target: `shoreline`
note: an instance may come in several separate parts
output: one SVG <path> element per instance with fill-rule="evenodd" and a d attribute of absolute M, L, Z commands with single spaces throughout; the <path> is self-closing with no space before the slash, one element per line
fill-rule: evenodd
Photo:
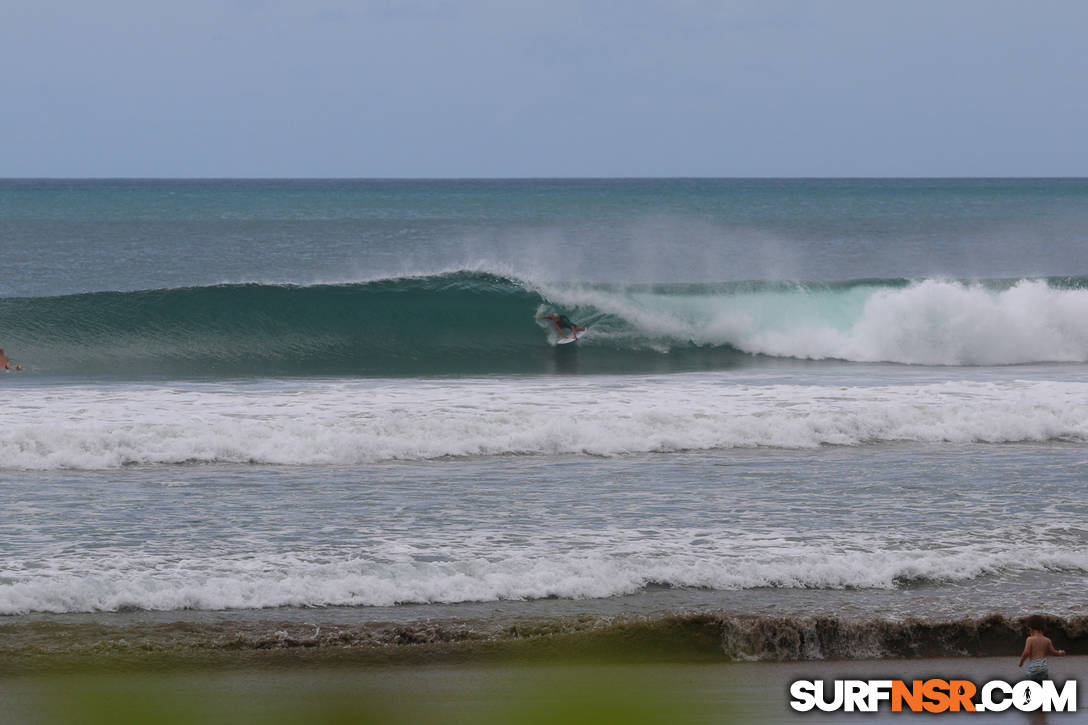
<path fill-rule="evenodd" d="M 682 663 L 781 662 L 820 663 L 839 660 L 906 661 L 938 657 L 993 657 L 1019 650 L 1025 633 L 1023 619 L 995 615 L 954 619 L 888 619 L 823 616 L 763 616 L 716 613 L 668 613 L 652 616 L 484 619 L 422 619 L 405 622 L 364 622 L 324 621 L 316 610 L 303 618 L 253 620 L 222 615 L 202 621 L 161 619 L 132 621 L 120 613 L 114 621 L 79 621 L 73 617 L 0 620 L 0 677 L 35 672 L 128 671 L 148 667 L 187 669 L 268 666 L 341 666 L 454 665 L 646 662 Z M 1047 629 L 1057 646 L 1072 652 L 1088 652 L 1088 617 L 1047 617 Z"/>

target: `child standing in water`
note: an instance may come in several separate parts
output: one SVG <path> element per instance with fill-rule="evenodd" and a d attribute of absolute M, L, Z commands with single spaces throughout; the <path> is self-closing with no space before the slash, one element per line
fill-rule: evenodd
<path fill-rule="evenodd" d="M 1050 639 L 1045 636 L 1045 621 L 1041 615 L 1034 615 L 1028 618 L 1027 625 L 1029 632 L 1024 648 L 1018 663 L 1018 667 L 1022 666 L 1025 660 L 1029 660 L 1028 671 L 1029 679 L 1040 682 L 1049 678 L 1048 663 L 1047 659 L 1048 655 L 1063 656 L 1067 653 L 1063 650 L 1055 649 Z"/>

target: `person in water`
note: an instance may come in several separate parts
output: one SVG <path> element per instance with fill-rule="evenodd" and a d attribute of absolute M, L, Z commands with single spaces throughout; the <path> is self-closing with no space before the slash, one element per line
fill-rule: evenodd
<path fill-rule="evenodd" d="M 537 317 L 536 320 L 549 320 L 553 322 L 558 332 L 565 338 L 572 336 L 577 337 L 576 333 L 584 330 L 587 328 L 572 323 L 566 315 L 556 314 Z M 571 334 L 569 335 L 563 330 L 569 330 Z"/>
<path fill-rule="evenodd" d="M 1028 668 L 1028 678 L 1037 682 L 1049 679 L 1049 674 L 1047 657 L 1051 655 L 1064 656 L 1067 652 L 1055 649 L 1050 639 L 1045 636 L 1045 621 L 1041 615 L 1033 615 L 1027 619 L 1028 634 L 1024 649 L 1018 661 L 1018 667 L 1022 666 L 1025 661 L 1029 661 Z"/>
<path fill-rule="evenodd" d="M 0 369 L 7 371 L 11 371 L 11 363 L 10 359 L 6 356 L 2 348 L 0 348 Z M 15 369 L 18 371 L 22 371 L 22 364 L 16 364 Z"/>

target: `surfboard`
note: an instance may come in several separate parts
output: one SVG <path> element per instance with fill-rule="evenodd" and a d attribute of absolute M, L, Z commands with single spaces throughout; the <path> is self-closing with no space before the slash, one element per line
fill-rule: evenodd
<path fill-rule="evenodd" d="M 561 345 L 573 343 L 585 337 L 588 331 L 588 329 L 579 332 L 570 337 L 562 338 L 562 337 L 557 340 L 557 344 Z"/>

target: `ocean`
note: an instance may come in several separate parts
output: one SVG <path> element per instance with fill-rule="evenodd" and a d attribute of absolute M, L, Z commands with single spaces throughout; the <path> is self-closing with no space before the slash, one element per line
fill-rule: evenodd
<path fill-rule="evenodd" d="M 1019 654 L 1019 618 L 1041 611 L 1067 640 L 1088 630 L 1088 179 L 822 180 L 0 180 L 0 347 L 25 370 L 0 376 L 0 624 L 6 653 L 322 645 L 342 648 L 596 635 L 622 625 L 650 642 L 712 621 L 723 658 L 761 660 L 949 654 Z M 578 344 L 556 346 L 557 333 L 536 316 L 563 313 L 590 331 Z"/>

